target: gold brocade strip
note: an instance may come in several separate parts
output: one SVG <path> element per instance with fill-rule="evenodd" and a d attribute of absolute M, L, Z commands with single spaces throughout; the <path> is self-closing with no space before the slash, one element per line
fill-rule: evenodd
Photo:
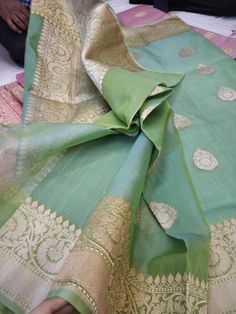
<path fill-rule="evenodd" d="M 27 198 L 0 230 L 0 259 L 1 269 L 0 274 L 1 290 L 3 294 L 8 296 L 14 302 L 19 303 L 18 300 L 24 300 L 24 303 L 18 304 L 24 309 L 31 309 L 39 304 L 47 295 L 50 289 L 51 284 L 56 277 L 64 262 L 79 236 L 81 231 L 71 224 L 61 216 L 57 216 L 56 213 L 48 209 L 29 198 Z M 16 282 L 21 283 L 16 286 Z"/>
<path fill-rule="evenodd" d="M 157 276 L 154 278 L 151 276 L 147 277 L 143 274 L 138 272 L 134 269 L 130 268 L 129 261 L 129 239 L 130 217 L 130 205 L 121 197 L 106 197 L 100 203 L 96 211 L 89 221 L 54 283 L 54 287 L 66 287 L 73 290 L 79 297 L 89 305 L 93 313 L 157 313 L 157 308 L 160 313 L 206 313 L 206 305 L 208 284 L 189 274 L 182 274 Z M 76 290 L 76 286 L 83 287 L 86 291 L 85 295 L 80 288 Z M 76 261 L 80 261 L 79 265 Z M 76 264 L 76 268 L 72 266 Z"/>
<path fill-rule="evenodd" d="M 138 27 L 123 28 L 125 39 L 129 47 L 139 47 L 144 46 L 154 41 L 164 39 L 177 34 L 183 32 L 190 30 L 190 27 L 177 17 L 170 17 L 163 20 L 157 22 L 150 25 L 146 25 Z"/>

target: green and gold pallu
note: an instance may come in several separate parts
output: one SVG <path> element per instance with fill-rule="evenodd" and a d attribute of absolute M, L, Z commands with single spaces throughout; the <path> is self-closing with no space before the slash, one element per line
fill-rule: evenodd
<path fill-rule="evenodd" d="M 0 219 L 0 266 L 1 313 L 28 313 L 48 297 L 59 296 L 67 300 L 81 313 L 148 313 L 152 314 L 201 313 L 236 313 L 236 200 L 235 196 L 236 144 L 235 136 L 236 96 L 235 62 L 175 18 L 168 18 L 153 24 L 121 31 L 116 18 L 106 3 L 93 0 L 34 0 L 27 42 L 24 105 L 24 123 L 22 127 L 1 127 L 0 174 L 1 178 Z M 132 56 L 139 56 L 138 64 Z"/>

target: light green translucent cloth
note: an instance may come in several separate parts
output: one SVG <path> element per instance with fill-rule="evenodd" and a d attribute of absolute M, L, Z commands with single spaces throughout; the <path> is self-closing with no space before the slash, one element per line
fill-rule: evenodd
<path fill-rule="evenodd" d="M 234 62 L 200 36 L 189 30 L 130 49 L 126 56 L 106 62 L 106 52 L 109 47 L 114 55 L 120 45 L 127 51 L 123 40 L 116 45 L 100 47 L 98 43 L 104 24 L 99 22 L 109 20 L 106 31 L 111 27 L 113 37 L 121 38 L 116 19 L 106 4 L 98 1 L 40 1 L 33 4 L 27 43 L 23 126 L 13 127 L 1 126 L 1 148 L 0 243 L 0 269 L 1 313 L 28 313 L 47 297 L 60 296 L 68 301 L 81 313 L 234 313 L 236 303 L 233 291 L 236 286 L 235 276 L 236 160 L 235 120 L 236 112 L 236 66 Z M 58 121 L 40 119 L 52 106 L 56 118 L 68 104 L 83 114 L 94 115 L 98 105 L 93 102 L 86 107 L 82 101 L 74 102 L 73 93 L 78 88 L 76 99 L 83 96 L 79 87 L 89 80 L 91 94 L 97 99 L 103 98 L 107 109 L 88 124 L 71 118 Z M 78 65 L 74 62 L 67 68 L 66 51 L 71 49 L 79 64 L 81 57 L 85 71 L 90 77 L 75 71 Z M 68 43 L 67 49 L 58 50 L 54 57 L 47 36 Z M 97 27 L 97 41 L 88 41 L 96 53 L 92 57 L 86 40 Z M 134 51 L 142 55 L 136 70 L 130 69 L 128 62 L 136 64 L 131 56 Z M 70 82 L 66 91 L 57 79 L 58 73 Z M 31 122 L 26 119 L 32 110 L 39 113 Z M 91 82 L 101 84 L 100 95 Z M 81 28 L 73 28 L 73 19 L 77 19 Z M 52 85 L 56 95 L 46 93 Z M 53 61 L 46 63 L 41 54 Z M 50 16 L 51 8 L 56 8 L 54 14 Z M 59 66 L 60 58 L 66 63 Z M 219 301 L 219 290 L 223 297 Z"/>

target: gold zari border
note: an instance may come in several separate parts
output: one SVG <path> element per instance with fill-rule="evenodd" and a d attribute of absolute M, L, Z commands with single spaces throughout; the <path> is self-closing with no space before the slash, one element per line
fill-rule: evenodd
<path fill-rule="evenodd" d="M 47 295 L 51 285 L 65 261 L 69 253 L 79 236 L 81 231 L 62 217 L 57 215 L 49 209 L 28 197 L 20 207 L 16 211 L 0 230 L 0 260 L 1 268 L 0 275 L 1 289 L 2 293 L 24 309 L 31 309 L 44 299 Z M 16 282 L 21 283 L 16 286 Z M 24 300 L 24 302 L 19 302 L 19 300 Z"/>
<path fill-rule="evenodd" d="M 123 32 L 128 46 L 131 47 L 139 47 L 144 46 L 154 41 L 160 40 L 177 34 L 183 32 L 190 30 L 190 27 L 177 17 L 170 17 L 168 18 L 149 25 L 137 27 L 123 28 Z"/>
<path fill-rule="evenodd" d="M 129 267 L 129 239 L 130 217 L 130 205 L 121 197 L 107 197 L 101 201 L 96 211 L 89 221 L 76 244 L 54 283 L 55 288 L 62 287 L 66 287 L 73 290 L 79 297 L 89 305 L 93 313 L 156 313 L 155 311 L 170 313 L 206 313 L 206 305 L 208 284 L 189 274 L 176 274 L 174 277 L 172 274 L 147 278 L 144 274 L 138 273 Z M 81 290 L 81 286 L 85 289 L 86 293 Z M 76 264 L 76 268 L 71 267 Z M 80 261 L 79 265 L 76 261 Z"/>

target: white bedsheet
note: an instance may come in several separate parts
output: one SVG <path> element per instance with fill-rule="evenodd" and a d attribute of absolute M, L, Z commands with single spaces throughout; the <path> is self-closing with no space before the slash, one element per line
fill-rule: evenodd
<path fill-rule="evenodd" d="M 15 64 L 11 59 L 8 53 L 4 48 L 4 47 L 0 45 L 0 86 L 3 85 L 10 83 L 16 80 L 16 74 L 20 73 L 24 70 L 23 69 Z"/>
<path fill-rule="evenodd" d="M 217 17 L 200 14 L 186 12 L 178 11 L 173 11 L 169 13 L 172 15 L 176 15 L 186 22 L 187 24 L 207 30 L 211 32 L 214 32 L 228 37 L 232 35 L 232 31 L 236 31 L 236 17 Z"/>

